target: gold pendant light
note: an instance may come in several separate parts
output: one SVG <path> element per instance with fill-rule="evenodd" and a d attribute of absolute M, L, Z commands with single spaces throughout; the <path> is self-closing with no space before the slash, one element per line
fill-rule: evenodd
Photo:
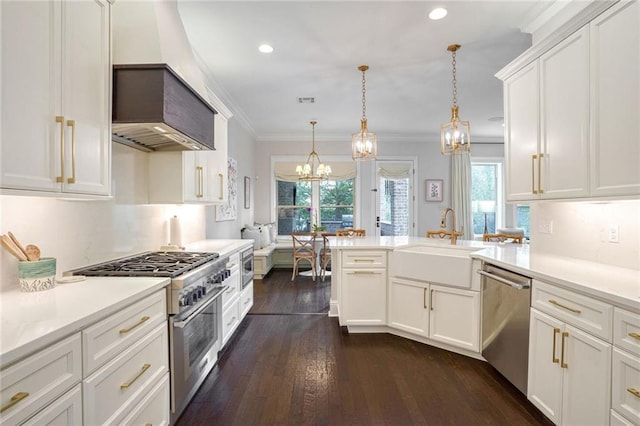
<path fill-rule="evenodd" d="M 456 63 L 456 52 L 462 47 L 457 44 L 449 45 L 447 50 L 452 52 L 453 98 L 453 104 L 451 108 L 451 120 L 441 125 L 441 153 L 445 155 L 452 155 L 463 153 L 469 153 L 471 148 L 470 133 L 470 126 L 469 121 L 460 120 L 458 115 L 459 109 L 457 105 L 457 86 Z"/>
<path fill-rule="evenodd" d="M 327 180 L 332 171 L 330 166 L 321 162 L 319 156 L 315 150 L 315 126 L 318 122 L 314 120 L 310 121 L 312 127 L 312 150 L 307 159 L 305 165 L 296 165 L 296 172 L 299 177 L 299 181 L 320 181 Z"/>
<path fill-rule="evenodd" d="M 358 161 L 375 160 L 377 155 L 377 138 L 376 134 L 371 132 L 367 129 L 366 108 L 366 99 L 365 95 L 366 91 L 365 86 L 365 72 L 369 69 L 369 65 L 362 65 L 357 68 L 362 72 L 362 114 L 360 131 L 356 133 L 352 134 L 352 159 Z"/>

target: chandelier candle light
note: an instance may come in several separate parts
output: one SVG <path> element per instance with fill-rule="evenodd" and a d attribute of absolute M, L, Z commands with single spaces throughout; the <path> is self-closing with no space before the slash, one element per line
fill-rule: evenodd
<path fill-rule="evenodd" d="M 357 68 L 362 72 L 362 110 L 361 127 L 359 132 L 352 135 L 352 156 L 353 160 L 375 160 L 377 155 L 377 137 L 375 133 L 369 132 L 367 128 L 365 86 L 365 72 L 369 69 L 369 65 L 362 65 Z"/>
<path fill-rule="evenodd" d="M 307 159 L 306 164 L 296 166 L 296 172 L 299 177 L 299 181 L 318 181 L 327 180 L 332 171 L 330 166 L 322 163 L 318 155 L 315 150 L 315 126 L 318 122 L 314 120 L 310 121 L 313 130 L 312 137 L 312 150 Z"/>
<path fill-rule="evenodd" d="M 469 121 L 464 121 L 460 120 L 458 115 L 457 94 L 456 56 L 456 52 L 461 46 L 456 44 L 448 46 L 447 50 L 452 52 L 453 84 L 453 104 L 451 108 L 451 121 L 441 125 L 441 154 L 448 155 L 466 153 L 470 153 L 470 126 Z"/>

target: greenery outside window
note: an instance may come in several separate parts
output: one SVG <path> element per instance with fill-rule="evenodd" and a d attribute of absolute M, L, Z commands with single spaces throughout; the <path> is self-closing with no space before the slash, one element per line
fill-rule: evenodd
<path fill-rule="evenodd" d="M 502 162 L 498 161 L 472 161 L 472 199 L 473 231 L 475 236 L 480 236 L 484 233 L 495 233 L 497 228 L 504 228 L 504 204 L 502 196 L 503 192 L 502 175 Z"/>

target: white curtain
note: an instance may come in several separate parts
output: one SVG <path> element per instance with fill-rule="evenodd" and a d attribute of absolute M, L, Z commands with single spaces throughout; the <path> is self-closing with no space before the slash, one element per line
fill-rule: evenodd
<path fill-rule="evenodd" d="M 472 208 L 471 197 L 471 161 L 469 153 L 461 153 L 463 154 L 452 155 L 452 207 L 456 215 L 456 223 L 457 231 L 464 232 L 462 239 L 473 240 Z"/>
<path fill-rule="evenodd" d="M 402 179 L 411 177 L 411 165 L 407 163 L 378 162 L 378 172 L 380 176 L 389 179 Z"/>

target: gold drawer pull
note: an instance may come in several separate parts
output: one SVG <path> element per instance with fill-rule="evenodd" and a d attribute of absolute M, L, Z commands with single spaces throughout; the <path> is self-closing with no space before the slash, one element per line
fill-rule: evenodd
<path fill-rule="evenodd" d="M 553 333 L 553 347 L 552 352 L 553 350 L 552 357 L 552 362 L 555 363 L 559 363 L 559 359 L 556 356 L 556 335 L 562 331 L 558 328 L 554 328 Z"/>
<path fill-rule="evenodd" d="M 640 398 L 640 391 L 638 389 L 632 388 L 627 388 L 627 391 L 637 397 Z"/>
<path fill-rule="evenodd" d="M 375 272 L 373 271 L 353 271 L 354 274 L 375 274 Z"/>
<path fill-rule="evenodd" d="M 1 413 L 10 408 L 18 403 L 22 400 L 29 396 L 29 392 L 19 392 L 17 393 L 11 397 L 10 402 L 4 406 L 0 408 L 0 413 Z"/>
<path fill-rule="evenodd" d="M 628 336 L 633 338 L 637 340 L 640 340 L 640 334 L 633 332 L 629 333 L 628 332 Z"/>
<path fill-rule="evenodd" d="M 567 310 L 574 313 L 579 314 L 581 313 L 581 310 L 576 309 L 569 307 L 566 306 L 559 303 L 555 300 L 549 300 L 549 304 L 550 303 L 559 307 Z"/>
<path fill-rule="evenodd" d="M 71 128 L 71 143 L 72 165 L 72 176 L 67 179 L 67 183 L 72 184 L 76 183 L 75 173 L 76 169 L 76 161 L 75 126 L 75 120 L 67 120 L 67 126 Z"/>
<path fill-rule="evenodd" d="M 563 332 L 562 335 L 561 357 L 561 368 L 568 368 L 568 364 L 565 361 L 565 337 L 569 337 L 569 333 L 567 332 Z"/>
<path fill-rule="evenodd" d="M 61 157 L 60 168 L 61 166 L 60 175 L 56 177 L 56 183 L 64 183 L 65 154 L 65 143 L 64 120 L 64 116 L 56 116 L 56 123 L 60 123 L 60 142 L 61 150 L 60 148 Z"/>
<path fill-rule="evenodd" d="M 144 364 L 142 367 L 141 371 L 130 381 L 121 385 L 120 388 L 123 389 L 129 388 L 130 386 L 134 384 L 137 379 L 148 370 L 151 366 L 150 364 Z"/>
<path fill-rule="evenodd" d="M 119 330 L 120 335 L 121 334 L 125 334 L 129 332 L 143 323 L 150 319 L 150 317 L 148 316 L 143 316 L 140 320 L 140 321 L 128 328 Z"/>
<path fill-rule="evenodd" d="M 146 423 L 145 426 L 153 426 L 152 423 Z"/>
<path fill-rule="evenodd" d="M 372 263 L 376 261 L 373 259 L 355 259 L 352 261 L 356 262 L 367 263 Z"/>

